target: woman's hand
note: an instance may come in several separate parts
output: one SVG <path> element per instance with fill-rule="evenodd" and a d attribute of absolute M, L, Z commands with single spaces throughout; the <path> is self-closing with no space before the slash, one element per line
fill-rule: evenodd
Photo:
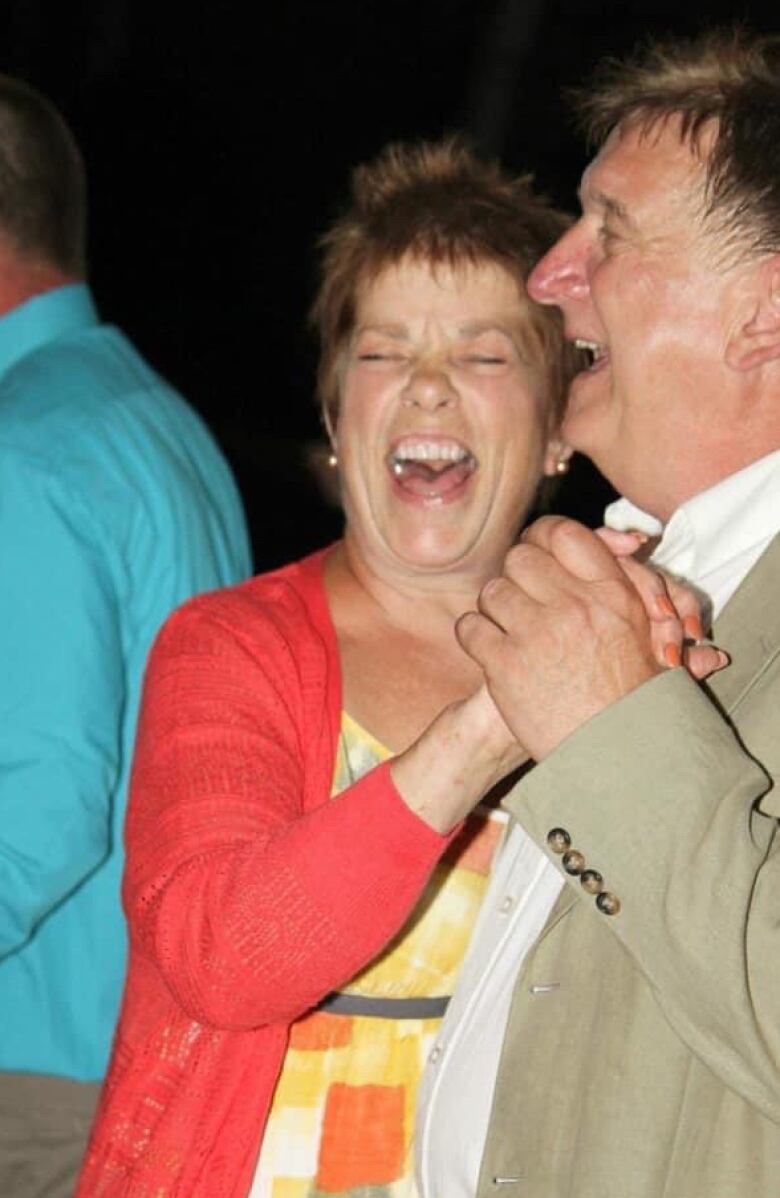
<path fill-rule="evenodd" d="M 671 668 L 683 664 L 696 680 L 702 680 L 729 664 L 728 655 L 705 640 L 701 617 L 701 602 L 693 590 L 649 565 L 637 560 L 634 555 L 646 545 L 648 539 L 643 533 L 619 531 L 603 527 L 595 531 L 613 554 L 641 597 L 651 624 L 651 636 L 654 655 L 659 664 Z"/>
<path fill-rule="evenodd" d="M 445 708 L 416 742 L 392 762 L 391 771 L 396 788 L 411 810 L 442 835 L 448 834 L 494 786 L 529 758 L 529 754 L 517 741 L 499 713 L 484 683 L 470 696 Z"/>

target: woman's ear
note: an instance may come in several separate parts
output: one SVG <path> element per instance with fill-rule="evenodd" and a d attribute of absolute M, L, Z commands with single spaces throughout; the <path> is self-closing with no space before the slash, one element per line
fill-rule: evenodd
<path fill-rule="evenodd" d="M 756 266 L 755 272 L 750 281 L 750 293 L 746 300 L 746 310 L 742 318 L 736 321 L 726 346 L 726 362 L 733 370 L 748 371 L 780 358 L 780 253 Z"/>
<path fill-rule="evenodd" d="M 563 475 L 568 471 L 570 460 L 574 451 L 557 435 L 548 440 L 544 461 L 543 471 L 545 476 L 551 477 Z"/>

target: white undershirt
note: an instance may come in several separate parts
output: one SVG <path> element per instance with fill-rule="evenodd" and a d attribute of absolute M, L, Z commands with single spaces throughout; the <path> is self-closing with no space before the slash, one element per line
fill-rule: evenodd
<path fill-rule="evenodd" d="M 525 957 L 542 930 L 564 881 L 558 869 L 517 824 L 513 824 L 496 864 L 462 969 L 457 987 L 428 1060 L 419 1091 L 416 1135 L 418 1184 L 422 1198 L 475 1198 L 500 1055 L 515 981 Z M 778 450 L 685 503 L 671 518 L 651 559 L 663 568 L 697 586 L 717 615 L 780 528 L 780 454 Z M 610 526 L 660 533 L 660 524 L 624 499 L 609 506 L 605 517 Z M 540 1002 L 548 992 L 542 984 L 533 987 Z"/>

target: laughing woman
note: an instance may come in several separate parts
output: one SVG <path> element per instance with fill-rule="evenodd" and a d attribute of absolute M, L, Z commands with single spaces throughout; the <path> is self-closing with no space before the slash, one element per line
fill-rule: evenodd
<path fill-rule="evenodd" d="M 523 284 L 532 266 L 558 237 L 564 221 L 519 182 L 448 144 L 389 148 L 376 162 L 355 172 L 353 205 L 327 236 L 316 315 L 322 342 L 320 393 L 340 477 L 346 528 L 342 542 L 283 569 L 189 603 L 167 622 L 149 663 L 128 823 L 125 898 L 131 941 L 129 976 L 111 1065 L 79 1192 L 82 1196 L 134 1195 L 278 1198 L 413 1194 L 410 1142 L 418 1078 L 454 982 L 486 882 L 502 819 L 483 799 L 521 759 L 452 628 L 501 565 L 543 477 L 565 468 L 566 451 L 554 437 L 567 378 L 567 352 L 556 312 L 530 303 Z"/>

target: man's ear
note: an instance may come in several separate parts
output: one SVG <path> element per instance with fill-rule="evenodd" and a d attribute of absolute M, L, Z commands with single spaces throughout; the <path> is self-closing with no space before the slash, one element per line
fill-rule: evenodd
<path fill-rule="evenodd" d="M 568 471 L 570 459 L 574 451 L 558 436 L 553 436 L 548 440 L 544 459 L 543 472 L 545 476 L 558 476 L 564 474 Z"/>
<path fill-rule="evenodd" d="M 736 323 L 726 346 L 726 363 L 736 371 L 749 371 L 780 358 L 780 254 L 776 254 L 758 266 L 752 280 L 747 314 Z"/>

